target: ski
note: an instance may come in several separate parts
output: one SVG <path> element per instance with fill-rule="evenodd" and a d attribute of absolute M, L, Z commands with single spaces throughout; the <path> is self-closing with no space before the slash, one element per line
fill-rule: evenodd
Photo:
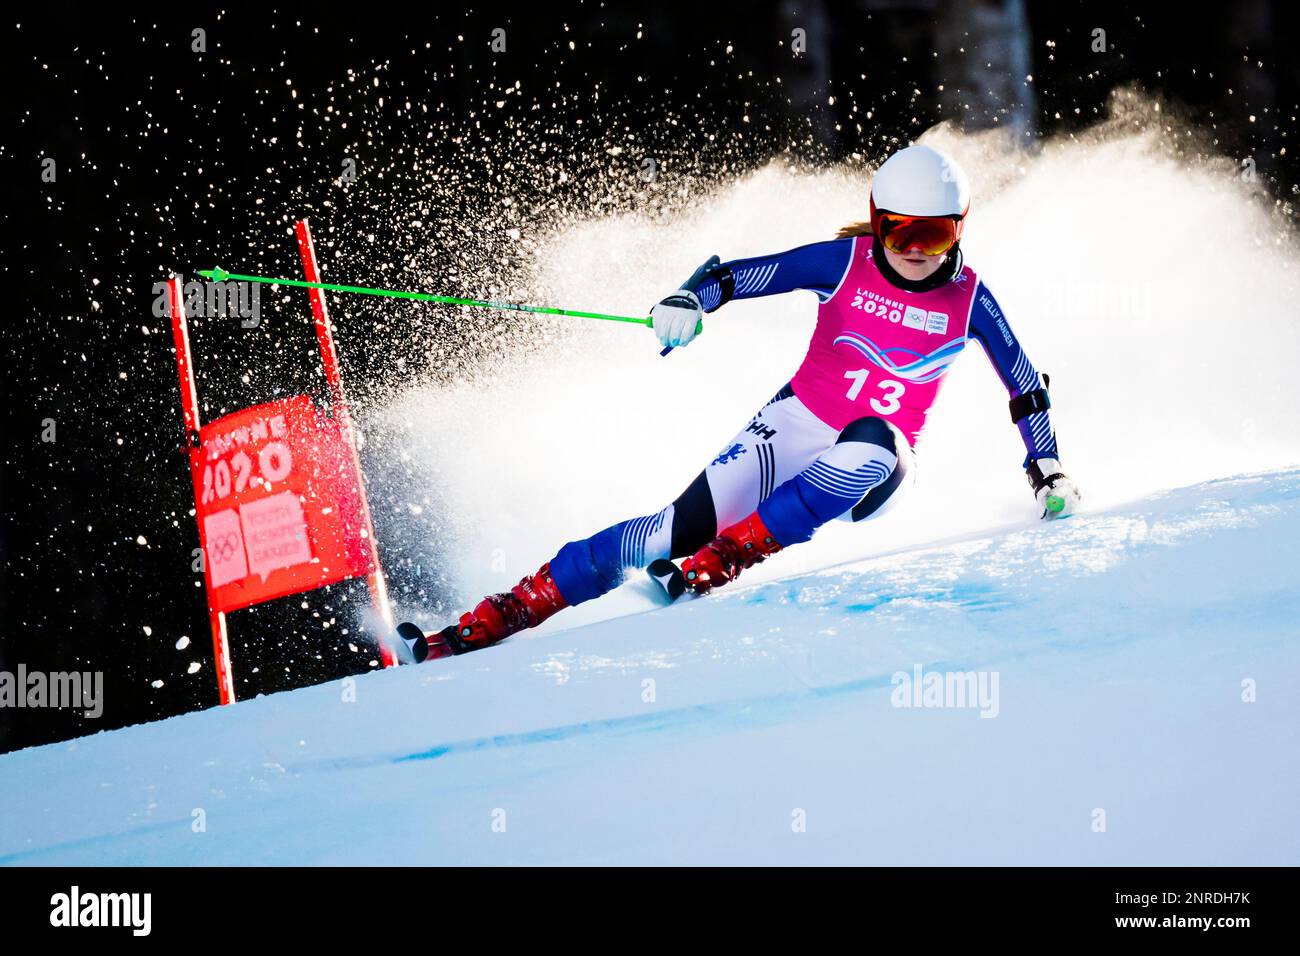
<path fill-rule="evenodd" d="M 685 579 L 679 567 L 671 560 L 665 558 L 653 561 L 646 569 L 648 577 L 656 584 L 656 593 L 660 596 L 662 603 L 669 604 L 673 603 L 685 593 Z"/>
<path fill-rule="evenodd" d="M 496 643 L 477 646 L 467 641 L 458 624 L 452 624 L 438 631 L 426 632 L 417 624 L 408 621 L 397 624 L 395 647 L 397 655 L 403 664 L 416 664 L 444 657 L 465 654 Z M 685 579 L 682 572 L 672 560 L 660 559 L 651 563 L 646 570 L 653 584 L 651 588 L 656 603 L 664 605 L 674 603 L 686 593 Z"/>
<path fill-rule="evenodd" d="M 404 663 L 422 663 L 428 660 L 465 653 L 475 649 L 462 641 L 458 633 L 457 625 L 451 625 L 439 631 L 426 633 L 419 626 L 412 622 L 403 622 L 396 627 L 398 639 L 398 653 Z"/>

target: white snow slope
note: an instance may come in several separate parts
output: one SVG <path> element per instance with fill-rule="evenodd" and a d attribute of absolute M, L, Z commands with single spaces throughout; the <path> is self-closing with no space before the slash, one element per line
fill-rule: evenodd
<path fill-rule="evenodd" d="M 344 683 L 334 683 L 0 757 L 0 862 L 11 864 L 625 864 L 1297 864 L 1300 855 L 1300 469 L 1214 480 L 1054 523 L 1029 523 L 725 591 L 675 607 L 522 636 L 473 656 L 361 676 L 351 703 Z M 898 707 L 890 679 L 919 665 L 929 672 L 976 671 L 997 679 L 997 696 L 980 707 Z"/>

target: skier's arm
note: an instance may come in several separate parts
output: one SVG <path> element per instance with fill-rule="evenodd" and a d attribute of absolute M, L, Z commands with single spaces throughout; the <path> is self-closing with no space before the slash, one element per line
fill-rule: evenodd
<path fill-rule="evenodd" d="M 1040 375 L 1012 331 L 999 305 L 982 281 L 976 289 L 969 327 L 971 337 L 980 342 L 994 369 L 1007 389 L 1011 416 L 1019 431 L 1027 452 L 1023 465 L 1030 483 L 1043 510 L 1043 517 L 1065 516 L 1073 511 L 1080 497 L 1077 489 L 1061 469 L 1055 434 L 1050 415 L 1046 376 Z"/>
<path fill-rule="evenodd" d="M 722 263 L 716 255 L 707 260 L 677 291 L 660 302 L 650 311 L 654 329 L 663 346 L 674 347 L 688 344 L 697 335 L 702 312 L 712 312 L 731 299 L 753 298 L 800 290 L 813 291 L 824 302 L 841 282 L 850 264 L 853 246 L 853 239 L 838 239 L 803 246 L 785 252 Z"/>
<path fill-rule="evenodd" d="M 837 239 L 810 244 L 780 253 L 719 263 L 702 275 L 691 290 L 697 295 L 705 312 L 712 312 L 728 301 L 781 294 L 798 290 L 813 291 L 824 302 L 839 285 L 849 267 L 853 244 L 853 239 Z"/>

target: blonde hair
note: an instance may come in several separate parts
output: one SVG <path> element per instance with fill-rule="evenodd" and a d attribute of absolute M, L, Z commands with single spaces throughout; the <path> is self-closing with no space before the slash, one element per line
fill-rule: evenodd
<path fill-rule="evenodd" d="M 835 237 L 836 239 L 871 236 L 872 232 L 871 222 L 869 220 L 851 223 L 839 229 Z"/>

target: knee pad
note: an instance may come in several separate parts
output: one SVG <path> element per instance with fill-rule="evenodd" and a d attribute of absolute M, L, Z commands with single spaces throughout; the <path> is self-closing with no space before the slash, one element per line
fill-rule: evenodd
<path fill-rule="evenodd" d="M 840 520 L 855 522 L 877 517 L 892 507 L 900 496 L 903 487 L 914 479 L 912 454 L 910 446 L 897 430 L 880 419 L 871 418 L 855 420 L 841 434 L 848 434 L 851 427 L 859 426 L 858 437 L 845 438 L 841 437 L 840 441 L 860 441 L 879 446 L 893 453 L 895 458 L 894 467 L 885 480 L 870 489 L 859 502 L 840 516 Z M 879 426 L 884 426 L 891 434 L 885 438 Z M 880 424 L 868 426 L 864 422 L 875 422 Z"/>
<path fill-rule="evenodd" d="M 875 416 L 867 416 L 851 421 L 840 433 L 836 443 L 851 442 L 860 442 L 876 445 L 884 448 L 897 455 L 897 430 L 885 420 Z"/>
<path fill-rule="evenodd" d="M 840 433 L 834 445 L 821 454 L 817 463 L 806 472 L 810 474 L 819 467 L 838 469 L 856 474 L 859 480 L 874 486 L 884 482 L 898 465 L 901 436 L 886 420 L 872 415 L 851 421 Z M 846 489 L 852 485 L 841 480 Z"/>
<path fill-rule="evenodd" d="M 906 462 L 910 449 L 900 432 L 885 419 L 875 416 L 864 416 L 849 423 L 841 432 L 834 447 L 823 457 L 846 466 L 861 458 L 848 448 L 840 446 L 858 443 L 880 449 L 887 453 L 880 466 L 890 465 L 888 472 L 868 490 L 860 500 L 838 517 L 845 521 L 860 521 L 878 514 L 885 502 L 891 499 L 907 475 L 908 467 Z"/>

